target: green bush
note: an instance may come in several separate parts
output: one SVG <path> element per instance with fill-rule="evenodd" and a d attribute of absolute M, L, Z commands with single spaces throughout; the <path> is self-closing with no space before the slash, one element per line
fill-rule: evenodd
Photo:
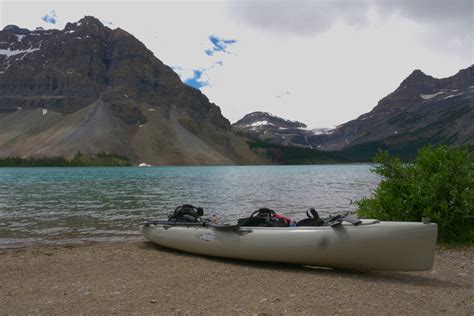
<path fill-rule="evenodd" d="M 358 206 L 358 215 L 362 217 L 393 221 L 420 221 L 422 217 L 428 217 L 438 224 L 438 241 L 450 244 L 466 244 L 474 242 L 474 152 L 467 148 L 452 148 L 444 146 L 426 147 L 420 150 L 415 160 L 405 164 L 397 158 L 386 152 L 379 152 L 375 158 L 376 167 L 372 170 L 382 177 L 381 183 L 370 198 L 365 198 L 357 202 Z"/>

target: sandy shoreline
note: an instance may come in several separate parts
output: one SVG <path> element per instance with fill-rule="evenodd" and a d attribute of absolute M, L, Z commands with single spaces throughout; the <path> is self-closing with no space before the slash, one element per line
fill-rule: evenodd
<path fill-rule="evenodd" d="M 260 314 L 406 314 L 427 315 L 440 314 L 471 315 L 474 310 L 474 248 L 450 250 L 437 250 L 434 267 L 431 271 L 411 273 L 391 272 L 373 272 L 365 273 L 307 268 L 295 265 L 260 263 L 212 258 L 189 254 L 158 247 L 146 242 L 122 242 L 64 246 L 46 246 L 17 249 L 0 250 L 0 315 L 42 314 Z"/>

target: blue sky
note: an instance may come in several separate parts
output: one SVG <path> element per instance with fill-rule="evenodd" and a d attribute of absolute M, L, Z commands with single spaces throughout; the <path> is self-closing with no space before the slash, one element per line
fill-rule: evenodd
<path fill-rule="evenodd" d="M 197 89 L 201 89 L 201 88 L 206 86 L 209 84 L 205 81 L 202 81 L 202 77 L 203 71 L 201 70 L 193 70 L 194 75 L 193 76 L 193 77 L 186 80 L 183 82 L 186 84 Z"/>
<path fill-rule="evenodd" d="M 209 39 L 212 44 L 212 48 L 205 50 L 205 53 L 209 56 L 213 56 L 215 52 L 227 52 L 228 45 L 229 46 L 234 44 L 238 42 L 237 41 L 233 39 L 222 39 L 215 35 L 211 35 L 210 34 Z"/>
<path fill-rule="evenodd" d="M 234 39 L 223 39 L 214 34 L 209 36 L 209 41 L 212 46 L 204 51 L 206 55 L 210 57 L 214 57 L 220 53 L 232 54 L 229 50 L 230 47 L 238 42 Z M 183 80 L 184 83 L 197 89 L 200 89 L 209 86 L 209 81 L 204 79 L 203 80 L 203 75 L 206 75 L 208 71 L 214 68 L 223 66 L 223 60 L 216 60 L 210 67 L 197 69 L 192 69 L 193 75 L 192 77 Z M 182 69 L 179 67 L 175 67 L 177 70 Z"/>
<path fill-rule="evenodd" d="M 46 14 L 40 18 L 44 21 L 44 22 L 55 25 L 56 23 L 57 16 L 55 10 L 51 10 L 48 14 Z"/>

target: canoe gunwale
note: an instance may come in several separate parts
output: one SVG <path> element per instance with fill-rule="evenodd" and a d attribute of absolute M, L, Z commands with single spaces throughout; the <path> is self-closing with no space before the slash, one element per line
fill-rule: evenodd
<path fill-rule="evenodd" d="M 364 226 L 382 223 L 376 219 L 365 219 L 359 224 L 355 225 L 345 222 L 339 225 L 335 226 L 326 225 L 320 226 L 300 226 L 292 227 L 288 226 L 284 227 L 270 227 L 248 226 L 241 226 L 237 224 L 216 224 L 205 222 L 199 222 L 195 223 L 189 222 L 171 222 L 163 220 L 148 220 L 141 223 L 141 225 L 146 226 L 154 225 L 155 226 L 161 226 L 167 229 L 173 227 L 195 227 L 212 228 L 218 230 L 225 230 L 234 231 L 239 230 L 266 229 L 277 230 L 296 229 L 309 230 L 323 228 L 334 228 L 350 226 Z"/>

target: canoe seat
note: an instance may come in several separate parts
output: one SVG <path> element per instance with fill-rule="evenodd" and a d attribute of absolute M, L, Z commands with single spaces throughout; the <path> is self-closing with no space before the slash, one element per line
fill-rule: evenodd
<path fill-rule="evenodd" d="M 325 222 L 322 220 L 317 212 L 314 208 L 311 208 L 307 210 L 306 214 L 308 218 L 301 220 L 295 224 L 297 225 L 295 226 L 324 226 Z"/>
<path fill-rule="evenodd" d="M 252 213 L 249 217 L 243 218 L 238 219 L 239 226 L 246 227 L 286 227 L 290 226 L 290 219 L 282 216 L 273 210 L 266 208 L 261 208 L 256 211 Z"/>
<path fill-rule="evenodd" d="M 203 214 L 203 209 L 200 207 L 196 207 L 192 205 L 188 204 L 184 204 L 184 205 L 177 207 L 173 213 L 169 216 L 168 221 L 171 222 L 184 222 L 195 223 L 199 222 L 199 216 L 200 218 Z"/>

